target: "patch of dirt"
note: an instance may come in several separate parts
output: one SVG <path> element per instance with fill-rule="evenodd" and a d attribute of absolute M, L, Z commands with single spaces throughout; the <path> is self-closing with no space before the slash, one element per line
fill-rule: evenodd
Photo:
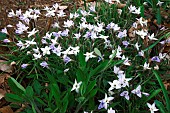
<path fill-rule="evenodd" d="M 50 6 L 57 2 L 57 3 L 61 3 L 61 1 L 59 0 L 1 0 L 0 3 L 0 28 L 1 29 L 7 25 L 12 23 L 10 21 L 7 17 L 8 12 L 11 11 L 12 8 L 14 11 L 20 9 L 24 10 L 23 11 L 28 9 L 29 8 L 42 8 L 46 6 Z M 12 19 L 14 23 L 17 22 L 13 19 Z"/>

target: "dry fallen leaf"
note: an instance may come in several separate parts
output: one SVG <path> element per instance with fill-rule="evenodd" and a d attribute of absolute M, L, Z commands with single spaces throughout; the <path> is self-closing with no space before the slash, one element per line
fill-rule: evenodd
<path fill-rule="evenodd" d="M 136 36 L 134 32 L 135 28 L 133 27 L 132 27 L 128 30 L 128 34 L 130 38 L 134 38 Z"/>
<path fill-rule="evenodd" d="M 64 10 L 68 8 L 68 6 L 59 6 L 59 7 L 60 10 Z"/>
<path fill-rule="evenodd" d="M 9 74 L 5 73 L 1 74 L 0 75 L 0 86 L 3 82 L 4 84 L 5 79 L 9 78 L 11 76 Z"/>
<path fill-rule="evenodd" d="M 0 100 L 4 97 L 7 92 L 3 89 L 0 89 Z"/>
<path fill-rule="evenodd" d="M 13 113 L 21 113 L 26 107 L 26 105 L 22 104 L 21 107 L 22 108 L 20 108 Z"/>
<path fill-rule="evenodd" d="M 4 60 L 0 60 L 0 71 L 7 72 L 7 73 L 11 73 L 13 69 L 11 65 L 6 63 L 6 61 Z"/>
<path fill-rule="evenodd" d="M 0 88 L 0 101 L 2 99 L 7 92 L 7 89 L 6 88 L 8 87 L 6 82 L 6 78 L 7 79 L 11 76 L 9 74 L 5 73 L 1 74 L 0 75 L 0 86 L 3 86 L 1 87 Z"/>
<path fill-rule="evenodd" d="M 165 81 L 163 82 L 166 89 L 167 91 L 168 87 L 170 87 L 170 83 L 167 81 Z"/>
<path fill-rule="evenodd" d="M 118 8 L 122 8 L 126 6 L 126 4 L 120 4 L 122 3 L 118 4 Z"/>
<path fill-rule="evenodd" d="M 2 108 L 0 108 L 0 112 L 3 113 L 14 113 L 10 106 L 5 106 Z"/>

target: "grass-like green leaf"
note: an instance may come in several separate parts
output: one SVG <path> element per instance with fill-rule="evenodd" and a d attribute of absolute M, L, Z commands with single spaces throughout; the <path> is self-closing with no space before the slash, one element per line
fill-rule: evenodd
<path fill-rule="evenodd" d="M 106 66 L 107 66 L 109 61 L 105 61 L 103 62 L 93 70 L 90 72 L 90 77 L 94 75 L 99 73 L 104 70 Z"/>
<path fill-rule="evenodd" d="M 87 95 L 94 87 L 96 84 L 96 80 L 92 81 L 91 81 L 87 87 L 85 95 L 86 94 Z"/>
<path fill-rule="evenodd" d="M 25 90 L 25 88 L 12 77 L 11 76 L 8 80 L 8 84 L 13 92 L 17 93 L 16 94 L 20 95 L 24 94 Z"/>
<path fill-rule="evenodd" d="M 157 23 L 160 24 L 161 24 L 162 19 L 161 14 L 161 12 L 159 8 L 158 7 L 156 16 L 157 20 Z"/>
<path fill-rule="evenodd" d="M 6 34 L 1 32 L 0 33 L 0 41 L 5 39 L 6 38 Z"/>
<path fill-rule="evenodd" d="M 87 77 L 86 79 L 87 74 L 86 76 L 83 71 L 81 69 L 77 69 L 76 74 L 77 80 L 80 81 L 87 81 Z"/>
<path fill-rule="evenodd" d="M 35 100 L 42 105 L 46 106 L 46 103 L 41 99 L 37 97 L 35 97 Z"/>
<path fill-rule="evenodd" d="M 61 93 L 57 84 L 51 84 L 51 89 L 53 96 L 54 96 L 57 107 L 60 108 L 61 104 L 61 94 L 60 96 Z"/>
<path fill-rule="evenodd" d="M 163 103 L 157 100 L 156 100 L 154 101 L 156 105 L 161 113 L 168 113 L 165 109 L 164 105 L 162 104 Z"/>
<path fill-rule="evenodd" d="M 64 97 L 62 101 L 63 101 L 63 106 L 61 112 L 64 113 L 66 112 L 68 104 L 68 95 L 69 97 L 68 92 Z"/>
<path fill-rule="evenodd" d="M 78 56 L 79 60 L 79 64 L 82 69 L 84 70 L 86 66 L 86 64 L 85 57 L 81 51 L 80 52 Z"/>
<path fill-rule="evenodd" d="M 158 90 L 154 90 L 149 96 L 150 97 L 148 97 L 144 100 L 144 104 L 145 103 L 150 100 L 154 97 L 158 95 L 161 90 L 162 89 L 156 89 Z"/>
<path fill-rule="evenodd" d="M 80 91 L 81 96 L 84 96 L 86 90 L 86 86 L 87 87 L 85 83 L 83 82 L 80 87 L 79 91 Z"/>
<path fill-rule="evenodd" d="M 144 6 L 142 6 L 144 5 L 140 6 L 140 10 L 141 12 L 140 14 L 143 18 L 144 16 Z"/>
<path fill-rule="evenodd" d="M 95 96 L 98 90 L 99 89 L 94 89 L 90 92 L 89 97 L 90 98 L 91 98 Z"/>
<path fill-rule="evenodd" d="M 158 81 L 160 86 L 161 86 L 162 92 L 163 92 L 166 103 L 166 107 L 168 111 L 169 113 L 170 111 L 170 98 L 169 98 L 167 90 L 166 90 L 164 85 L 158 73 L 156 72 L 158 71 L 152 70 Z"/>
<path fill-rule="evenodd" d="M 31 86 L 28 86 L 26 89 L 25 93 L 28 97 L 32 98 L 34 94 L 33 90 Z"/>
<path fill-rule="evenodd" d="M 100 51 L 98 50 L 100 49 L 94 48 L 94 52 L 101 58 L 102 58 L 102 55 Z"/>
<path fill-rule="evenodd" d="M 6 93 L 8 94 L 5 94 L 5 99 L 10 102 L 22 103 L 23 102 L 23 98 L 22 98 L 19 96 L 15 94 L 10 93 Z"/>

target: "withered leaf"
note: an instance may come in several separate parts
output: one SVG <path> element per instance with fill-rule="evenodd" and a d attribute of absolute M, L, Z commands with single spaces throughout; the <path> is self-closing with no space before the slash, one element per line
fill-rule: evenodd
<path fill-rule="evenodd" d="M 12 71 L 13 69 L 11 65 L 6 63 L 8 61 L 2 60 L 0 60 L 0 71 L 7 72 L 8 73 L 12 73 Z"/>
<path fill-rule="evenodd" d="M 60 10 L 64 10 L 68 8 L 68 6 L 59 6 L 59 7 Z"/>
<path fill-rule="evenodd" d="M 2 108 L 0 108 L 0 112 L 3 113 L 14 113 L 10 106 L 5 106 Z"/>
<path fill-rule="evenodd" d="M 0 86 L 3 82 L 4 84 L 5 79 L 9 78 L 11 76 L 9 74 L 5 73 L 1 74 L 0 75 Z"/>

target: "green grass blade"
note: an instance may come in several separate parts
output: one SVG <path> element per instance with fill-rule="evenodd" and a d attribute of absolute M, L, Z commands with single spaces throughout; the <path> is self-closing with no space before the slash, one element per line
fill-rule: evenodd
<path fill-rule="evenodd" d="M 145 103 L 157 95 L 158 95 L 161 90 L 162 89 L 158 89 L 156 90 L 155 90 L 152 92 L 150 96 L 145 99 L 144 102 Z"/>
<path fill-rule="evenodd" d="M 25 88 L 12 77 L 11 76 L 8 80 L 8 84 L 10 87 L 12 91 L 21 96 L 22 96 L 23 93 L 24 95 L 25 89 Z"/>
<path fill-rule="evenodd" d="M 156 16 L 157 20 L 157 24 L 159 24 L 160 25 L 162 20 L 161 13 L 160 9 L 157 9 L 157 13 Z"/>
<path fill-rule="evenodd" d="M 164 106 L 160 101 L 156 100 L 154 101 L 156 105 L 161 113 L 167 113 Z"/>
<path fill-rule="evenodd" d="M 169 99 L 168 94 L 167 90 L 166 90 L 164 85 L 160 77 L 157 72 L 158 71 L 152 70 L 156 77 L 160 85 L 164 95 L 166 103 L 166 107 L 169 113 L 170 113 L 170 97 Z"/>

